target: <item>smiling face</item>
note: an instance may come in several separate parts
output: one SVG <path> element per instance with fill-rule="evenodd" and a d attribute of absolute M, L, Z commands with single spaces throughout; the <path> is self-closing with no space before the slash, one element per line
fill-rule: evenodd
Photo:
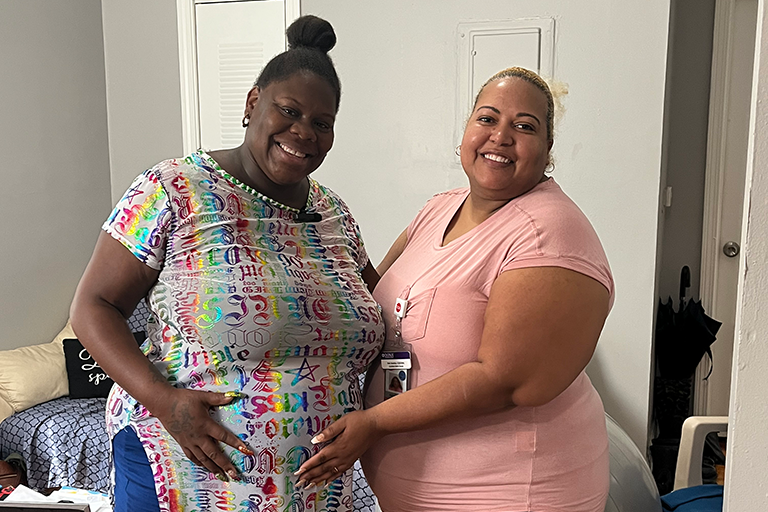
<path fill-rule="evenodd" d="M 530 190 L 542 180 L 552 142 L 547 136 L 547 96 L 532 83 L 516 77 L 497 80 L 487 84 L 479 96 L 464 133 L 461 146 L 461 163 L 469 179 L 472 192 L 482 198 L 495 201 L 512 199 Z"/>
<path fill-rule="evenodd" d="M 282 81 L 272 83 L 262 90 L 255 86 L 248 95 L 245 113 L 249 120 L 244 143 L 256 164 L 257 169 L 246 169 L 247 177 L 257 189 L 269 194 L 272 189 L 292 186 L 301 183 L 307 176 L 318 168 L 333 145 L 336 104 L 335 92 L 326 81 L 312 73 L 296 73 Z"/>

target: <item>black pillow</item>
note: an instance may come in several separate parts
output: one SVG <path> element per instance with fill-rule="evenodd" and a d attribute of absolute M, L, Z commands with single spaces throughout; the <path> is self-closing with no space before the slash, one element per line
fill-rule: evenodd
<path fill-rule="evenodd" d="M 64 339 L 63 344 L 69 387 L 69 398 L 86 398 L 107 397 L 114 382 L 101 368 L 84 348 L 78 339 Z M 133 333 L 137 343 L 141 344 L 146 337 L 144 332 Z"/>

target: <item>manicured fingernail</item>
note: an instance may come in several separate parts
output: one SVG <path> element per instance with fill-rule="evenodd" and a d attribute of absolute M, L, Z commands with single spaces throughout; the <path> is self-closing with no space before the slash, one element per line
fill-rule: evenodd
<path fill-rule="evenodd" d="M 238 475 L 236 471 L 231 469 L 227 471 L 227 473 L 233 480 L 237 480 L 238 479 Z"/>
<path fill-rule="evenodd" d="M 238 450 L 242 453 L 246 454 L 247 455 L 254 455 L 254 452 L 248 448 L 244 445 L 242 445 L 238 447 Z"/>
<path fill-rule="evenodd" d="M 304 472 L 305 471 L 301 468 L 300 468 L 292 474 L 295 476 L 297 476 Z"/>
<path fill-rule="evenodd" d="M 219 479 L 223 481 L 228 481 L 228 479 L 226 475 L 222 473 L 216 473 L 215 476 Z"/>
<path fill-rule="evenodd" d="M 311 441 L 312 444 L 317 444 L 323 441 L 324 437 L 323 434 L 318 434 L 318 435 L 312 438 Z"/>
<path fill-rule="evenodd" d="M 302 479 L 298 481 L 296 485 L 296 489 L 299 490 L 303 487 L 302 486 L 306 484 L 306 481 Z"/>
<path fill-rule="evenodd" d="M 238 399 L 245 398 L 248 396 L 243 393 L 235 391 L 228 391 L 224 393 L 225 397 L 232 399 Z"/>
<path fill-rule="evenodd" d="M 306 489 L 308 489 L 316 485 L 314 482 L 310 482 L 306 487 Z"/>
<path fill-rule="evenodd" d="M 327 481 L 323 483 L 325 484 L 323 488 L 327 490 L 329 486 L 330 486 L 332 482 L 331 481 Z"/>

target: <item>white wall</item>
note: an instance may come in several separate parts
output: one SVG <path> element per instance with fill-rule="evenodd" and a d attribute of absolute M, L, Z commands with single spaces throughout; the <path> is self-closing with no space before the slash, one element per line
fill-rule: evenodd
<path fill-rule="evenodd" d="M 667 92 L 665 112 L 665 145 L 662 165 L 665 176 L 664 185 L 672 187 L 673 199 L 671 208 L 662 208 L 662 233 L 660 272 L 657 297 L 665 300 L 671 296 L 677 306 L 679 293 L 680 272 L 683 265 L 689 266 L 691 273 L 691 285 L 687 298 L 698 298 L 701 255 L 710 88 L 715 0 L 673 0 L 671 10 L 669 52 L 667 71 Z"/>
<path fill-rule="evenodd" d="M 589 216 L 600 235 L 614 271 L 617 287 L 616 303 L 588 372 L 610 412 L 644 451 L 646 445 L 649 404 L 662 130 L 669 7 L 669 0 L 630 2 L 622 0 L 537 1 L 511 0 L 416 2 L 401 0 L 359 2 L 351 0 L 303 0 L 301 11 L 326 17 L 337 31 L 338 43 L 332 54 L 341 76 L 343 92 L 334 148 L 315 177 L 339 192 L 357 216 L 373 260 L 378 263 L 391 243 L 432 193 L 467 183 L 452 154 L 460 138 L 454 131 L 457 88 L 456 28 L 459 21 L 547 17 L 556 18 L 555 77 L 569 85 L 565 117 L 557 128 L 554 150 L 557 166 L 554 176 Z"/>
<path fill-rule="evenodd" d="M 104 71 L 100 1 L 82 0 L 75 2 L 53 2 L 45 0 L 3 0 L 0 10 L 0 67 L 3 71 L 0 89 L 0 149 L 3 159 L 0 193 L 0 239 L 2 243 L 0 254 L 0 323 L 2 331 L 0 350 L 51 341 L 66 322 L 70 303 L 77 283 L 92 251 L 101 223 L 110 210 Z"/>
<path fill-rule="evenodd" d="M 182 156 L 181 107 L 176 6 L 175 0 L 101 0 L 103 16 L 109 131 L 109 150 L 111 169 L 112 204 L 119 199 L 135 177 L 149 167 L 162 160 Z"/>
<path fill-rule="evenodd" d="M 316 177 L 339 191 L 358 215 L 373 259 L 378 262 L 388 246 L 432 193 L 466 183 L 452 153 L 460 135 L 455 132 L 456 81 L 456 26 L 459 21 L 550 16 L 556 18 L 556 77 L 570 86 L 566 116 L 558 129 L 555 151 L 557 162 L 556 178 L 591 218 L 605 245 L 617 282 L 617 302 L 589 371 L 608 409 L 642 448 L 646 444 L 649 399 L 662 120 L 669 0 L 628 3 L 619 0 L 539 1 L 509 0 L 420 2 L 401 0 L 362 3 L 349 0 L 304 0 L 301 11 L 327 17 L 336 27 L 340 42 L 334 52 L 344 88 L 336 145 Z M 69 155 L 71 163 L 61 174 L 32 170 L 54 199 L 62 189 L 68 199 L 83 191 L 72 184 L 87 182 L 90 202 L 49 201 L 33 215 L 19 213 L 30 201 L 5 187 L 3 206 L 12 217 L 44 230 L 48 218 L 65 219 L 61 211 L 83 220 L 74 234 L 58 223 L 43 234 L 47 244 L 33 245 L 40 238 L 30 230 L 8 233 L 31 251 L 32 272 L 11 270 L 18 259 L 9 254 L 4 279 L 13 291 L 29 288 L 31 280 L 41 285 L 27 296 L 5 294 L 3 314 L 27 336 L 8 342 L 15 346 L 31 343 L 29 321 L 42 305 L 49 314 L 34 327 L 46 335 L 66 319 L 66 308 L 104 216 L 135 175 L 159 160 L 182 154 L 175 2 L 102 0 L 111 176 L 104 173 L 106 144 L 103 117 L 97 131 L 95 122 L 46 120 L 41 116 L 29 116 L 48 92 L 25 83 L 14 93 L 30 100 L 15 111 L 34 139 L 55 147 L 59 154 Z M 57 3 L 21 0 L 12 3 L 20 18 L 3 15 L 3 59 L 12 58 L 6 48 L 23 46 L 28 67 L 42 33 L 45 40 L 70 30 L 42 59 L 46 69 L 85 70 L 73 77 L 72 100 L 51 99 L 47 113 L 71 104 L 80 115 L 101 100 L 92 117 L 103 115 L 102 63 L 97 2 L 80 2 L 56 10 Z M 35 144 L 14 142 L 7 154 L 40 154 Z M 69 235 L 61 255 L 44 253 L 50 240 Z M 0 123 L 13 138 L 14 131 L 4 119 Z M 88 152 L 72 141 L 87 141 Z"/>
<path fill-rule="evenodd" d="M 766 475 L 766 462 L 768 458 L 768 437 L 765 432 L 768 421 L 768 402 L 765 395 L 768 354 L 765 341 L 768 334 L 768 316 L 765 312 L 765 296 L 768 285 L 768 9 L 765 0 L 759 0 L 757 37 L 752 97 L 752 104 L 742 243 L 743 250 L 740 264 L 739 295 L 733 365 L 728 440 L 728 457 L 726 467 L 726 484 L 723 511 L 730 512 L 768 510 L 768 479 Z"/>

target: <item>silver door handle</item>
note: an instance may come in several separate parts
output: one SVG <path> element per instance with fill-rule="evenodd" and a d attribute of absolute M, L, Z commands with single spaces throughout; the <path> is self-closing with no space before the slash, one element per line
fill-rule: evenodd
<path fill-rule="evenodd" d="M 725 243 L 723 247 L 723 253 L 728 257 L 734 257 L 738 255 L 740 251 L 740 247 L 739 244 L 733 241 L 728 241 L 730 242 Z"/>

